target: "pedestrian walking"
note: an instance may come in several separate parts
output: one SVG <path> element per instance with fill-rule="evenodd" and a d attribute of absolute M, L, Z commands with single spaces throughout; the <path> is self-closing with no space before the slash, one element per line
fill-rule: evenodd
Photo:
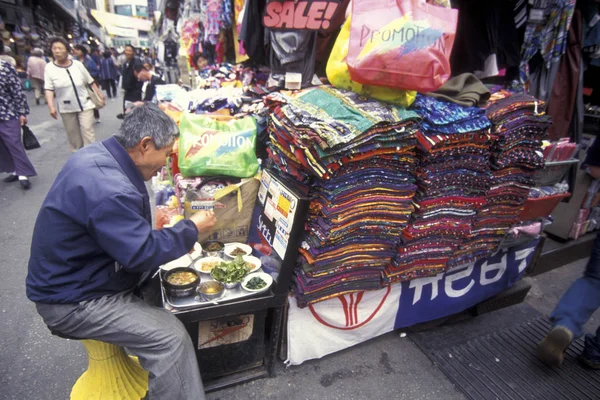
<path fill-rule="evenodd" d="M 563 363 L 564 353 L 572 341 L 583 335 L 584 331 L 584 326 L 588 321 L 593 313 L 600 307 L 600 232 L 595 239 L 595 244 L 585 270 L 584 276 L 573 282 L 563 296 L 550 316 L 553 328 L 542 341 L 538 344 L 537 351 L 538 356 L 543 362 L 552 367 L 558 367 Z M 586 335 L 584 349 L 579 361 L 589 368 L 600 369 L 600 326 L 594 335 Z M 596 139 L 594 143 L 588 151 L 588 156 L 584 163 L 587 167 L 588 172 L 594 179 L 600 179 L 600 140 Z"/>
<path fill-rule="evenodd" d="M 43 53 L 42 49 L 38 48 L 34 48 L 31 55 L 28 60 L 27 65 L 27 75 L 31 82 L 33 89 L 34 89 L 36 105 L 40 105 L 40 100 L 44 97 L 43 93 L 44 77 L 44 73 L 45 67 L 47 63 L 43 58 Z"/>
<path fill-rule="evenodd" d="M 105 51 L 100 65 L 101 69 L 101 74 L 102 84 L 104 89 L 107 93 L 109 98 L 117 97 L 117 92 L 116 81 L 118 77 L 118 72 L 111 55 L 111 51 Z"/>
<path fill-rule="evenodd" d="M 27 123 L 27 116 L 29 112 L 26 96 L 22 89 L 20 80 L 14 67 L 8 62 L 0 59 L 0 172 L 8 172 L 9 176 L 5 178 L 3 182 L 14 182 L 18 180 L 22 188 L 26 190 L 32 187 L 28 177 L 37 175 L 36 170 L 28 158 L 21 139 L 21 127 Z M 1 53 L 4 47 L 0 46 Z"/>
<path fill-rule="evenodd" d="M 16 69 L 17 65 L 15 58 L 14 58 L 10 55 L 12 51 L 12 49 L 8 46 L 3 46 L 0 42 L 0 47 L 2 47 L 2 51 L 0 54 L 0 60 L 6 61 L 7 62 Z"/>
<path fill-rule="evenodd" d="M 126 59 L 122 66 L 122 87 L 124 91 L 123 106 L 123 113 L 125 113 L 125 101 L 137 102 L 142 100 L 142 90 L 143 82 L 140 82 L 137 78 L 138 73 L 142 70 L 142 63 L 139 58 L 135 54 L 135 48 L 131 45 L 126 45 L 124 52 Z M 123 118 L 123 114 L 121 114 L 116 117 Z"/>
<path fill-rule="evenodd" d="M 84 46 L 79 44 L 74 46 L 74 53 L 78 61 L 79 61 L 83 64 L 98 86 L 100 86 L 101 74 L 100 66 L 96 62 L 91 56 L 88 52 L 88 49 Z M 100 116 L 98 108 L 94 108 L 93 112 L 96 123 L 100 123 Z"/>
<path fill-rule="evenodd" d="M 47 64 L 45 70 L 44 87 L 50 115 L 56 120 L 59 112 L 60 113 L 70 146 L 71 150 L 75 151 L 95 141 L 93 110 L 95 106 L 89 97 L 87 90 L 88 85 L 102 97 L 101 93 L 85 66 L 78 61 L 69 59 L 69 44 L 63 38 L 53 38 L 50 42 L 51 49 L 53 54 L 54 62 Z M 54 105 L 55 97 L 58 103 L 58 114 Z"/>

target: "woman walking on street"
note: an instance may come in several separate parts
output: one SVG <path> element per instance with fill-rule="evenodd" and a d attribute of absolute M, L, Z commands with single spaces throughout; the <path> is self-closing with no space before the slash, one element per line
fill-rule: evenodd
<path fill-rule="evenodd" d="M 32 51 L 31 57 L 29 57 L 27 64 L 27 74 L 31 81 L 35 93 L 36 105 L 40 105 L 40 99 L 43 98 L 44 73 L 45 67 L 47 63 L 43 58 L 43 53 L 42 49 L 38 48 L 34 48 Z"/>
<path fill-rule="evenodd" d="M 85 66 L 76 60 L 69 60 L 69 44 L 63 38 L 53 38 L 50 43 L 54 62 L 48 63 L 45 69 L 45 92 L 50 114 L 55 120 L 60 112 L 72 152 L 95 141 L 95 135 L 93 127 L 93 111 L 95 107 L 87 92 L 87 85 L 91 85 L 92 89 L 102 97 L 101 93 Z M 55 96 L 58 104 L 58 113 L 54 106 Z"/>
<path fill-rule="evenodd" d="M 26 97 L 16 71 L 10 63 L 0 60 L 0 172 L 9 172 L 9 176 L 5 178 L 3 182 L 14 182 L 19 180 L 21 187 L 26 190 L 32 187 L 28 177 L 37 175 L 35 169 L 28 158 L 22 143 L 21 134 L 21 126 L 26 124 L 29 111 Z M 0 54 L 4 51 L 0 45 Z"/>
<path fill-rule="evenodd" d="M 117 97 L 117 93 L 116 82 L 118 76 L 118 72 L 113 60 L 111 56 L 111 52 L 107 50 L 103 54 L 103 58 L 101 61 L 101 76 L 104 89 L 107 93 L 109 98 Z"/>
<path fill-rule="evenodd" d="M 83 64 L 98 86 L 101 76 L 100 66 L 96 63 L 94 59 L 89 55 L 88 50 L 85 46 L 79 44 L 74 46 L 74 53 L 78 60 Z M 100 116 L 99 111 L 96 107 L 93 111 L 96 124 L 97 123 L 100 123 Z"/>

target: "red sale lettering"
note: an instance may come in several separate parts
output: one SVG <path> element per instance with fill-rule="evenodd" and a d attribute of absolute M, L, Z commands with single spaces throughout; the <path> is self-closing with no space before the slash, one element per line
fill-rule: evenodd
<path fill-rule="evenodd" d="M 268 28 L 275 29 L 318 30 L 325 30 L 329 29 L 331 25 L 331 21 L 339 7 L 339 0 L 323 0 L 319 1 L 311 0 L 300 1 L 288 0 L 272 0 L 267 4 L 263 18 L 263 25 Z"/>
<path fill-rule="evenodd" d="M 263 22 L 264 26 L 268 27 L 277 26 L 280 20 L 278 15 L 282 12 L 283 7 L 282 3 L 278 2 L 272 2 L 267 5 L 265 10 L 265 14 L 263 18 Z"/>
<path fill-rule="evenodd" d="M 291 29 L 294 28 L 294 3 L 290 2 L 285 2 L 287 3 L 283 3 L 283 11 L 282 9 L 280 24 L 282 28 L 287 28 Z"/>
<path fill-rule="evenodd" d="M 297 6 L 294 15 L 294 28 L 297 29 L 301 29 L 305 28 L 307 23 L 308 19 L 304 14 L 306 10 L 307 2 L 300 2 Z"/>
<path fill-rule="evenodd" d="M 327 4 L 326 2 L 313 2 L 309 11 L 309 20 L 306 27 L 311 30 L 316 30 L 320 29 L 321 23 Z"/>

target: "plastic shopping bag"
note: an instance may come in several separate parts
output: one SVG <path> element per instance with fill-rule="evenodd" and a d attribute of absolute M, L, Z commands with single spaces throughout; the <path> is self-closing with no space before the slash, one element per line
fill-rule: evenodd
<path fill-rule="evenodd" d="M 187 177 L 200 176 L 229 176 L 243 178 L 254 176 L 258 169 L 258 162 L 255 151 L 257 131 L 256 121 L 251 117 L 225 121 L 205 115 L 182 113 L 180 124 L 179 158 L 178 163 L 182 175 Z"/>
<path fill-rule="evenodd" d="M 31 130 L 27 125 L 23 125 L 22 128 L 23 143 L 25 150 L 31 150 L 36 149 L 41 147 L 41 146 L 38 140 Z"/>
<path fill-rule="evenodd" d="M 350 41 L 347 62 L 352 80 L 364 84 L 376 85 L 399 89 L 423 92 L 436 91 L 451 75 L 449 59 L 456 34 L 458 11 L 429 4 L 422 0 L 358 0 L 353 2 L 353 9 L 350 33 Z"/>
<path fill-rule="evenodd" d="M 414 102 L 416 95 L 416 91 L 407 91 L 370 85 L 363 85 L 352 80 L 346 63 L 346 59 L 348 52 L 350 33 L 350 24 L 351 20 L 349 17 L 343 25 L 332 50 L 326 69 L 326 73 L 329 80 L 336 88 L 349 90 L 362 95 L 382 101 L 399 105 L 406 108 Z"/>

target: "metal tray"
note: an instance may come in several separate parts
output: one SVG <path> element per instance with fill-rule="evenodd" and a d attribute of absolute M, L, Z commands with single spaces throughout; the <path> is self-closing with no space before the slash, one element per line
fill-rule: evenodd
<path fill-rule="evenodd" d="M 203 307 L 209 305 L 216 305 L 234 300 L 251 297 L 264 293 L 270 289 L 272 285 L 261 292 L 249 292 L 241 288 L 241 283 L 236 289 L 229 289 L 225 288 L 223 294 L 220 298 L 210 301 L 206 301 L 198 294 L 191 296 L 180 298 L 171 297 L 166 292 L 162 283 L 162 274 L 159 274 L 161 286 L 161 292 L 164 306 L 166 309 L 179 310 Z M 213 281 L 212 276 L 205 274 L 201 274 L 201 282 Z M 260 267 L 256 272 L 263 271 Z"/>

